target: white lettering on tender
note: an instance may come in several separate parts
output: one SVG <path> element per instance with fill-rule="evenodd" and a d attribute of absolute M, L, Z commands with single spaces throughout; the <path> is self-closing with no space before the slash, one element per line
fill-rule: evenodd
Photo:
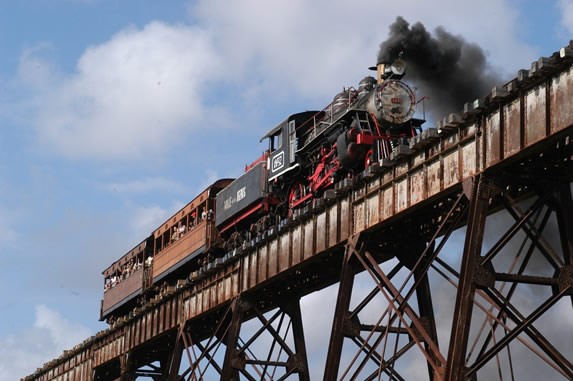
<path fill-rule="evenodd" d="M 235 203 L 240 201 L 246 197 L 246 187 L 243 187 L 237 191 L 236 198 L 234 198 L 231 196 L 227 197 L 224 201 L 224 210 L 227 210 L 231 208 Z"/>
<path fill-rule="evenodd" d="M 238 202 L 246 197 L 246 187 L 243 187 L 237 191 L 237 202 Z"/>

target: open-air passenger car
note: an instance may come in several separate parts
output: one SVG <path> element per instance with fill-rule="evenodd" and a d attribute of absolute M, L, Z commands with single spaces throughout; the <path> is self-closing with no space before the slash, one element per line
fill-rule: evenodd
<path fill-rule="evenodd" d="M 138 297 L 144 294 L 150 295 L 156 292 L 159 284 L 175 284 L 179 280 L 184 280 L 192 270 L 198 266 L 197 262 L 200 255 L 210 250 L 219 236 L 215 226 L 216 194 L 231 183 L 233 179 L 222 179 L 215 182 L 162 224 L 147 238 L 104 271 L 104 295 L 101 304 L 100 320 L 105 320 L 111 317 L 124 315 L 136 306 Z"/>

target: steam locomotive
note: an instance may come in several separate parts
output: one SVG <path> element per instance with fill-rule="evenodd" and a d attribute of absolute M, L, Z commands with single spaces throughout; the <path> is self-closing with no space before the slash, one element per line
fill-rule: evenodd
<path fill-rule="evenodd" d="M 261 237 L 270 230 L 278 229 L 308 206 L 325 198 L 333 197 L 351 187 L 356 178 L 376 172 L 410 150 L 410 139 L 420 133 L 424 120 L 415 118 L 416 98 L 412 89 L 401 80 L 405 73 L 405 64 L 401 57 L 390 63 L 381 63 L 369 69 L 376 70 L 376 78 L 368 76 L 360 81 L 358 88 L 343 89 L 324 110 L 302 112 L 291 115 L 263 136 L 260 141 L 268 140 L 268 147 L 258 159 L 246 167 L 244 174 L 236 179 L 222 179 L 214 183 L 192 201 L 167 220 L 138 245 L 104 271 L 104 294 L 101 306 L 100 319 L 112 322 L 118 317 L 126 314 L 144 300 L 155 296 L 167 285 L 195 281 L 228 258 L 229 254 Z"/>

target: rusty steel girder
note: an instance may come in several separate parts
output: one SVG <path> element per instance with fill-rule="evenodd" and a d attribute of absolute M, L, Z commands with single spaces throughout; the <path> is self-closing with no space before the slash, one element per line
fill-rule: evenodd
<path fill-rule="evenodd" d="M 344 259 L 325 372 L 324 380 L 351 379 L 373 379 L 381 374 L 386 374 L 391 378 L 404 379 L 395 367 L 395 363 L 412 348 L 417 348 L 422 354 L 428 366 L 428 376 L 430 380 L 441 380 L 446 360 L 439 349 L 431 289 L 427 276 L 430 266 L 439 253 L 448 237 L 466 214 L 467 202 L 461 193 L 442 220 L 430 240 L 426 243 L 423 237 L 414 237 L 418 242 L 405 242 L 395 252 L 400 259 L 387 274 L 378 266 L 378 261 L 365 247 L 372 246 L 372 241 L 377 239 L 374 235 L 354 236 L 349 240 Z M 349 310 L 353 285 L 356 274 L 365 270 L 372 279 L 375 286 L 372 292 L 359 301 L 355 309 Z M 387 304 L 386 309 L 381 310 L 381 315 L 373 325 L 361 324 L 358 315 L 368 304 L 372 303 L 376 294 L 382 294 Z M 350 363 L 345 370 L 339 369 L 344 338 L 349 338 L 359 347 Z M 403 269 L 407 269 L 408 274 L 403 284 L 398 288 L 393 283 L 391 279 Z M 417 300 L 417 313 L 410 305 L 409 301 L 415 293 Z M 387 347 L 394 344 L 394 352 L 390 352 L 388 359 L 383 358 Z M 402 348 L 398 349 L 400 336 L 404 336 L 409 339 Z M 365 370 L 365 364 L 369 361 L 374 362 L 376 370 Z M 409 277 L 415 281 L 413 287 L 405 288 Z M 361 362 L 356 364 L 360 355 L 364 355 Z M 447 238 L 435 244 L 439 237 Z M 383 253 L 375 253 L 382 257 L 387 258 Z M 381 346 L 383 354 L 379 353 Z"/>
<path fill-rule="evenodd" d="M 482 379 L 477 373 L 488 365 L 507 377 L 515 377 L 511 355 L 517 342 L 547 364 L 551 374 L 573 379 L 572 353 L 564 354 L 533 324 L 565 297 L 573 298 L 573 269 L 571 259 L 573 237 L 571 219 L 573 208 L 570 184 L 550 181 L 551 175 L 536 190 L 536 195 L 528 199 L 528 206 L 526 210 L 511 195 L 511 188 L 533 186 L 527 181 L 519 183 L 513 178 L 492 180 L 484 175 L 466 183 L 465 189 L 431 239 L 417 243 L 405 242 L 392 269 L 384 270 L 369 249 L 373 247 L 374 234 L 355 235 L 349 240 L 344 258 L 325 372 L 324 380 L 377 379 L 382 375 L 396 380 L 410 379 L 400 373 L 399 359 L 416 348 L 419 353 L 418 360 L 427 364 L 427 380 L 461 380 Z M 452 321 L 448 354 L 443 354 L 439 348 L 434 306 L 428 274 L 434 271 L 457 288 L 456 301 L 451 310 Z M 467 218 L 464 247 L 459 271 L 440 257 L 442 249 L 462 218 Z M 515 221 L 499 231 L 495 238 L 487 236 L 485 227 L 492 210 L 505 210 Z M 545 297 L 535 301 L 536 305 L 525 312 L 516 297 L 517 289 L 531 286 L 546 287 Z M 355 278 L 361 272 L 366 272 L 374 283 L 374 291 L 355 301 L 356 308 L 350 309 Z M 373 301 L 376 294 L 383 294 L 386 302 L 374 324 L 364 324 L 357 315 Z M 555 248 L 543 234 L 552 218 L 556 221 L 560 247 Z M 524 239 L 518 252 L 514 252 L 514 240 L 520 234 Z M 484 320 L 480 326 L 472 316 L 480 311 Z M 344 341 L 355 343 L 354 351 L 343 348 Z M 510 263 L 506 271 L 496 271 L 498 264 Z M 499 362 L 502 356 L 508 357 L 509 365 L 505 367 Z M 392 279 L 405 269 L 406 273 L 399 282 Z M 351 360 L 341 368 L 343 353 Z M 410 301 L 416 295 L 417 309 Z M 384 253 L 378 253 L 378 258 L 388 258 Z"/>
<path fill-rule="evenodd" d="M 334 316 L 325 318 L 325 324 L 333 322 L 323 379 L 417 379 L 442 380 L 515 379 L 529 374 L 536 379 L 573 379 L 571 330 L 557 330 L 570 320 L 573 301 L 573 207 L 571 192 L 573 169 L 573 44 L 558 54 L 544 60 L 544 70 L 527 71 L 486 97 L 466 106 L 452 125 L 447 117 L 440 134 L 429 134 L 420 149 L 380 172 L 369 173 L 300 215 L 282 230 L 242 252 L 194 284 L 172 290 L 145 303 L 98 334 L 39 369 L 24 380 L 130 380 L 147 377 L 157 380 L 232 379 L 310 379 L 299 298 L 338 282 L 339 286 Z M 370 293 L 359 294 L 365 282 L 370 286 Z M 268 346 L 253 346 L 264 337 Z M 527 364 L 517 365 L 522 356 Z"/>
<path fill-rule="evenodd" d="M 292 376 L 301 381 L 310 381 L 301 315 L 298 300 L 289 300 L 281 307 L 264 313 L 245 298 L 236 298 L 227 307 L 210 333 L 206 334 L 204 327 L 185 324 L 180 327 L 166 381 L 219 379 L 226 380 L 254 379 L 269 380 L 283 380 Z M 258 329 L 245 332 L 243 326 L 246 320 L 257 321 L 260 325 Z M 262 358 L 260 340 L 266 335 L 270 341 L 270 347 L 264 347 Z M 289 344 L 292 340 L 293 346 Z"/>

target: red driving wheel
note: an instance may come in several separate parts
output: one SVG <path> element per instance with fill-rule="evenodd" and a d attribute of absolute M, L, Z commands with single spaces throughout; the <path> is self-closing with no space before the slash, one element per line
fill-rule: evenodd
<path fill-rule="evenodd" d="M 364 166 L 365 169 L 369 168 L 372 163 L 373 163 L 374 157 L 374 153 L 372 149 L 371 149 L 369 150 L 368 150 L 365 157 Z"/>
<path fill-rule="evenodd" d="M 303 183 L 297 181 L 297 182 L 293 183 L 290 189 L 289 194 L 288 200 L 289 202 L 289 208 L 292 209 L 294 205 L 303 198 L 304 194 L 304 188 L 302 184 Z"/>

